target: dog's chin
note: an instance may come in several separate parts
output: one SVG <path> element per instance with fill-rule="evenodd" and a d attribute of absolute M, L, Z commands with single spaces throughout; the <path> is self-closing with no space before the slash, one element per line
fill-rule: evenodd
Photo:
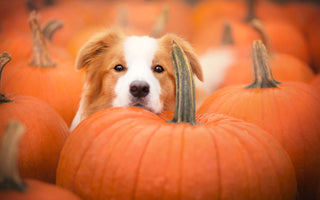
<path fill-rule="evenodd" d="M 133 102 L 129 104 L 129 106 L 142 108 L 143 109 L 147 110 L 151 112 L 154 112 L 154 109 L 148 106 L 147 103 L 142 102 L 138 101 L 140 102 Z"/>

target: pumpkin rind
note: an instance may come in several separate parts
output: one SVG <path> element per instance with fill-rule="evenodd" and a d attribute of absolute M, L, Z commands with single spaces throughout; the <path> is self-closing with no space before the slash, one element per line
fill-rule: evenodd
<path fill-rule="evenodd" d="M 200 125 L 195 123 L 194 107 L 195 103 L 191 68 L 183 53 L 180 55 L 178 45 L 173 43 L 173 64 L 175 68 L 176 80 L 176 107 L 173 120 L 168 123 L 156 115 L 144 109 L 132 107 L 109 108 L 93 114 L 80 123 L 69 136 L 63 148 L 57 171 L 57 184 L 73 191 L 85 199 L 211 199 L 295 199 L 296 193 L 296 184 L 293 166 L 287 154 L 275 140 L 263 130 L 255 125 L 222 115 L 211 115 L 199 120 Z"/>
<path fill-rule="evenodd" d="M 276 87 L 269 87 L 265 88 L 259 87 L 251 87 L 249 88 L 244 85 L 231 86 L 220 89 L 213 94 L 202 104 L 196 113 L 215 113 L 226 114 L 258 125 L 268 131 L 272 136 L 276 138 L 288 153 L 295 167 L 298 184 L 299 192 L 302 198 L 310 199 L 314 198 L 318 184 L 320 174 L 319 170 L 320 164 L 320 141 L 319 137 L 320 125 L 320 105 L 319 107 L 320 98 L 316 90 L 308 84 L 300 82 L 288 82 L 284 81 L 281 83 L 276 83 Z M 268 77 L 271 78 L 269 73 Z M 275 81 L 270 79 L 269 81 Z"/>

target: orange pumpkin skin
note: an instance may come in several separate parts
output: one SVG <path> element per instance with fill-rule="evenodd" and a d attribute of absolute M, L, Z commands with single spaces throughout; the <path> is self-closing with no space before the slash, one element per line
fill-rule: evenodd
<path fill-rule="evenodd" d="M 166 122 L 154 114 L 143 109 L 130 107 L 105 109 L 92 115 L 80 123 L 67 139 L 62 151 L 57 171 L 57 184 L 71 190 L 85 199 L 191 199 L 295 199 L 296 188 L 295 177 L 293 167 L 287 155 L 277 142 L 260 128 L 254 125 L 227 116 L 217 115 L 197 121 L 205 125 L 191 125 L 187 123 L 174 124 Z"/>
<path fill-rule="evenodd" d="M 288 54 L 277 53 L 277 54 L 273 56 L 270 60 L 270 66 L 274 76 L 276 80 L 289 81 L 296 81 L 307 82 L 314 78 L 315 74 L 311 68 L 305 63 L 293 56 Z M 223 79 L 219 87 L 220 88 L 233 85 L 248 84 L 252 82 L 253 73 L 252 64 L 252 60 L 248 58 L 244 59 L 239 59 L 233 64 L 228 67 L 226 71 Z"/>
<path fill-rule="evenodd" d="M 317 74 L 310 82 L 311 85 L 315 86 L 315 87 L 320 89 L 320 74 Z"/>
<path fill-rule="evenodd" d="M 198 54 L 200 55 L 204 54 L 207 50 L 223 46 L 228 46 L 223 44 L 222 40 L 224 32 L 225 26 L 227 23 L 231 29 L 231 33 L 233 40 L 233 44 L 229 46 L 231 46 L 234 48 L 240 47 L 242 53 L 250 50 L 253 40 L 259 39 L 259 34 L 245 23 L 229 20 L 222 19 L 218 20 L 215 20 L 207 24 L 208 26 L 203 27 L 193 30 L 193 37 L 191 40 Z M 243 47 L 248 47 L 245 51 Z"/>
<path fill-rule="evenodd" d="M 19 171 L 22 177 L 36 179 L 54 183 L 55 181 L 56 169 L 59 157 L 60 151 L 65 140 L 69 133 L 68 126 L 58 113 L 55 110 L 45 103 L 33 97 L 19 95 L 7 94 L 5 97 L 13 101 L 6 103 L 0 103 L 0 137 L 9 120 L 13 119 L 18 120 L 25 124 L 26 128 L 26 132 L 21 140 L 18 166 L 19 164 Z"/>
<path fill-rule="evenodd" d="M 50 200 L 79 200 L 81 199 L 74 194 L 69 191 L 55 185 L 35 180 L 29 179 L 25 180 L 25 181 L 27 185 L 27 190 L 22 192 L 12 191 L 4 191 L 0 190 L 0 198 L 4 200 L 36 200 L 45 200 L 43 199 Z"/>
<path fill-rule="evenodd" d="M 44 69 L 30 66 L 23 62 L 12 65 L 9 64 L 3 69 L 0 89 L 5 93 L 14 93 L 36 97 L 44 101 L 54 108 L 64 119 L 68 125 L 70 125 L 77 110 L 82 88 L 82 74 L 75 72 L 75 70 L 70 68 L 71 64 L 61 63 L 56 67 Z"/>
<path fill-rule="evenodd" d="M 306 195 L 314 196 L 318 185 L 320 162 L 320 142 L 319 138 L 320 130 L 320 109 L 319 105 L 320 99 L 315 89 L 305 83 L 299 82 L 284 82 L 276 88 L 250 89 L 246 89 L 245 85 L 241 85 L 226 87 L 219 90 L 214 93 L 202 104 L 196 113 L 217 113 L 226 114 L 258 125 L 266 130 L 277 139 L 290 155 L 296 169 L 296 174 L 299 186 Z"/>
<path fill-rule="evenodd" d="M 271 48 L 274 52 L 284 53 L 289 54 L 298 58 L 307 63 L 311 63 L 310 62 L 311 59 L 307 41 L 303 34 L 294 26 L 287 22 L 275 21 L 271 21 L 273 22 L 265 22 L 264 25 L 265 25 L 266 31 L 270 38 Z M 281 35 L 282 32 L 285 35 Z"/>

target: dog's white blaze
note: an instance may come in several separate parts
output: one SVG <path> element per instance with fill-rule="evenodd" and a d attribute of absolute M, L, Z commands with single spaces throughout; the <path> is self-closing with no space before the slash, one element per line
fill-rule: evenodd
<path fill-rule="evenodd" d="M 124 42 L 124 51 L 127 70 L 125 74 L 117 81 L 115 88 L 116 97 L 113 102 L 113 106 L 117 107 L 120 106 L 126 106 L 130 105 L 131 101 L 131 95 L 129 91 L 129 86 L 132 82 L 136 80 L 145 81 L 149 84 L 150 88 L 149 94 L 146 98 L 147 102 L 147 108 L 156 113 L 161 112 L 163 106 L 160 99 L 161 89 L 160 84 L 158 80 L 153 74 L 152 67 L 152 63 L 154 55 L 158 47 L 157 40 L 146 36 L 139 37 L 135 36 L 132 36 L 127 38 Z"/>

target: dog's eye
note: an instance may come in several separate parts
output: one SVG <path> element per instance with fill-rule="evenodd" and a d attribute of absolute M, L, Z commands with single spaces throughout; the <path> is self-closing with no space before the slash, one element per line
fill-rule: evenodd
<path fill-rule="evenodd" d="M 156 65 L 154 68 L 154 72 L 161 73 L 164 71 L 163 67 L 159 65 Z"/>
<path fill-rule="evenodd" d="M 119 72 L 125 70 L 125 68 L 121 65 L 117 65 L 114 67 L 114 71 L 115 70 Z"/>

